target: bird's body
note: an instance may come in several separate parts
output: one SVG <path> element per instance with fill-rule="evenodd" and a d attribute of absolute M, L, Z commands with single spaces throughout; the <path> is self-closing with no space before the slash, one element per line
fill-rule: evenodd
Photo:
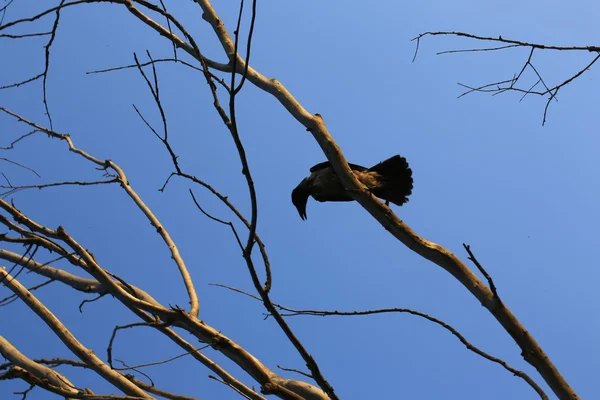
<path fill-rule="evenodd" d="M 412 173 L 405 158 L 397 155 L 370 168 L 354 164 L 349 165 L 355 177 L 371 191 L 374 195 L 399 206 L 407 202 L 413 186 Z M 292 202 L 296 207 L 302 219 L 306 219 L 306 206 L 309 196 L 320 202 L 332 201 L 337 202 L 354 200 L 347 193 L 329 162 L 324 162 L 314 166 L 310 169 L 311 175 L 304 179 L 292 192 Z"/>

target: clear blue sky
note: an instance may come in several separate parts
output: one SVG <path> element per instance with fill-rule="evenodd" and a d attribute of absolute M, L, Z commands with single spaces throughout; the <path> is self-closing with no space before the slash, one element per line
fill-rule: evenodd
<path fill-rule="evenodd" d="M 435 56 L 438 51 L 478 46 L 471 41 L 440 37 L 423 39 L 415 64 L 411 39 L 423 31 L 452 30 L 559 45 L 598 45 L 598 2 L 449 2 L 259 1 L 251 64 L 264 75 L 279 79 L 310 112 L 320 113 L 350 162 L 369 166 L 399 152 L 409 160 L 416 183 L 409 204 L 394 210 L 418 233 L 467 259 L 461 244 L 467 242 L 495 280 L 502 299 L 538 341 L 582 399 L 598 398 L 600 282 L 597 258 L 600 141 L 596 129 L 598 75 L 594 68 L 562 91 L 550 108 L 546 127 L 541 126 L 545 100 L 537 97 L 471 95 L 457 100 L 461 90 L 457 82 L 478 85 L 513 77 L 527 57 L 527 50 Z M 529 374 L 553 396 L 534 369 L 522 360 L 518 347 L 484 308 L 446 272 L 415 255 L 383 230 L 357 203 L 308 203 L 308 221 L 301 221 L 290 200 L 290 192 L 323 155 L 313 139 L 273 97 L 247 84 L 238 99 L 238 122 L 258 191 L 260 212 L 258 230 L 270 254 L 274 277 L 273 300 L 290 307 L 341 310 L 406 307 L 431 314 L 454 326 L 473 344 Z M 157 192 L 172 169 L 168 155 L 134 112 L 133 103 L 157 126 L 160 121 L 144 80 L 133 70 L 86 76 L 86 71 L 133 63 L 133 51 L 143 58 L 147 48 L 155 58 L 172 56 L 170 44 L 132 18 L 122 6 L 93 4 L 65 9 L 52 52 L 47 96 L 56 131 L 70 133 L 76 144 L 101 159 L 112 159 L 124 168 L 132 184 L 176 240 L 200 293 L 201 318 L 246 348 L 268 366 L 304 369 L 304 364 L 272 320 L 264 320 L 261 303 L 207 284 L 220 283 L 252 291 L 250 278 L 230 230 L 211 221 L 196 210 L 188 194 L 189 182 L 173 180 L 165 193 Z M 402 314 L 361 317 L 296 317 L 289 322 L 343 399 L 537 399 L 535 391 L 500 367 L 470 352 L 445 330 L 417 317 Z M 50 227 L 63 226 L 97 256 L 102 265 L 145 290 L 165 304 L 186 305 L 184 288 L 160 238 L 118 187 L 99 187 L 21 192 L 13 197 L 19 209 Z M 213 108 L 203 76 L 180 66 L 162 65 L 157 68 L 173 143 L 183 168 L 213 184 L 248 214 L 248 197 L 233 143 Z M 103 358 L 113 326 L 133 322 L 136 318 L 109 297 L 85 306 L 81 315 L 76 306 L 86 297 L 55 284 L 36 293 L 86 346 Z M 14 183 L 29 184 L 102 177 L 91 165 L 68 153 L 63 143 L 40 136 L 22 142 L 10 157 L 38 170 L 41 179 L 5 163 L 0 168 Z M 70 355 L 37 317 L 18 302 L 0 309 L 0 333 L 31 358 Z M 159 387 L 204 399 L 237 399 L 230 389 L 205 377 L 210 372 L 185 357 L 169 365 L 146 368 Z M 43 71 L 43 39 L 0 40 L 0 87 Z M 132 365 L 160 360 L 181 353 L 154 331 L 139 329 L 123 332 L 114 355 Z M 210 58 L 226 60 L 194 2 L 166 2 L 170 12 L 181 18 Z M 0 92 L 0 105 L 45 125 L 40 82 Z M 591 54 L 539 53 L 533 62 L 551 86 L 588 63 Z M 60 369 L 75 383 L 103 394 L 110 388 L 83 371 Z M 222 219 L 234 219 L 208 192 L 194 188 L 201 205 Z M 26 131 L 24 127 L 0 115 L 2 146 Z M 231 33 L 237 7 L 220 2 L 214 6 Z M 6 21 L 35 13 L 31 2 L 16 2 L 10 7 Z M 206 352 L 242 380 L 253 384 L 240 369 L 211 349 Z M 3 397 L 27 385 L 2 382 Z M 39 31 L 50 28 L 51 17 L 38 23 Z M 32 399 L 51 398 L 37 389 Z M 23 283 L 36 281 L 22 274 Z"/>

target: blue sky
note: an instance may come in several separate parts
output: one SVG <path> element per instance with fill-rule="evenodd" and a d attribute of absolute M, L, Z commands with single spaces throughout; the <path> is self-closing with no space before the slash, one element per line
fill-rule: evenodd
<path fill-rule="evenodd" d="M 293 2 L 259 1 L 251 64 L 262 74 L 280 80 L 310 113 L 320 113 L 349 162 L 370 166 L 399 152 L 411 163 L 415 185 L 409 204 L 393 210 L 418 233 L 467 259 L 461 243 L 468 243 L 494 279 L 503 300 L 537 340 L 582 399 L 599 396 L 594 373 L 600 368 L 598 271 L 596 259 L 600 163 L 597 156 L 600 143 L 595 127 L 597 72 L 593 69 L 559 92 L 559 101 L 551 104 L 546 125 L 541 127 L 545 99 L 509 93 L 499 96 L 476 94 L 456 99 L 463 92 L 457 82 L 478 85 L 513 77 L 526 59 L 528 50 L 436 56 L 436 52 L 480 45 L 463 39 L 440 37 L 423 38 L 415 63 L 413 37 L 424 31 L 460 31 L 558 45 L 597 45 L 599 4 L 593 1 L 476 3 L 467 1 L 380 2 L 313 1 Z M 187 192 L 192 186 L 201 205 L 221 219 L 234 219 L 212 195 L 181 180 L 173 180 L 164 193 L 157 192 L 173 168 L 163 147 L 135 114 L 133 103 L 156 125 L 161 122 L 144 80 L 133 70 L 86 76 L 87 71 L 133 63 L 134 51 L 143 59 L 147 48 L 155 58 L 172 56 L 170 44 L 134 20 L 121 5 L 92 4 L 65 9 L 52 51 L 47 96 L 56 131 L 71 134 L 75 144 L 101 159 L 112 159 L 126 171 L 132 185 L 173 236 L 193 276 L 201 300 L 201 318 L 237 342 L 274 370 L 279 366 L 304 369 L 303 362 L 271 319 L 264 321 L 261 303 L 207 284 L 221 283 L 252 292 L 252 284 L 230 229 L 216 224 L 197 211 Z M 446 272 L 417 256 L 389 235 L 356 203 L 308 203 L 308 221 L 301 221 L 289 198 L 292 188 L 324 157 L 311 135 L 272 97 L 247 83 L 237 99 L 238 123 L 259 194 L 259 232 L 269 251 L 274 275 L 273 300 L 291 308 L 345 310 L 404 307 L 427 313 L 452 325 L 475 345 L 528 373 L 553 396 L 534 369 L 522 360 L 518 347 L 484 308 Z M 288 321 L 342 399 L 538 398 L 534 391 L 502 368 L 470 352 L 445 330 L 417 317 L 401 314 L 360 317 L 296 317 Z M 20 210 L 50 227 L 63 226 L 97 256 L 102 265 L 145 290 L 165 304 L 186 305 L 185 292 L 166 248 L 144 217 L 117 186 L 24 191 L 12 196 Z M 213 184 L 249 216 L 248 196 L 233 142 L 216 114 L 203 76 L 180 65 L 159 65 L 158 73 L 173 144 L 184 169 Z M 113 326 L 135 321 L 135 317 L 110 298 L 86 305 L 81 315 L 76 306 L 87 297 L 54 284 L 36 293 L 82 342 L 103 358 Z M 63 143 L 40 136 L 25 140 L 6 156 L 37 169 L 42 179 L 5 163 L 0 168 L 15 184 L 37 184 L 61 180 L 102 178 L 92 165 L 67 152 Z M 0 333 L 31 358 L 70 355 L 42 322 L 21 303 L 0 308 Z M 207 378 L 209 371 L 185 357 L 173 363 L 145 369 L 162 388 L 205 399 L 237 399 L 230 389 Z M 43 39 L 0 40 L 0 86 L 28 78 L 43 69 Z M 182 352 L 154 332 L 140 329 L 123 332 L 114 355 L 132 365 L 164 359 Z M 193 1 L 166 5 L 196 36 L 201 49 L 214 60 L 225 61 L 218 43 Z M 0 104 L 38 123 L 45 124 L 40 82 L 0 92 Z M 548 83 L 556 84 L 588 63 L 593 54 L 537 53 L 533 61 Z M 102 393 L 111 389 L 87 372 L 62 369 L 73 382 Z M 2 146 L 25 132 L 24 126 L 0 115 Z M 222 3 L 214 6 L 231 33 L 238 7 Z M 37 12 L 30 2 L 14 2 L 6 21 Z M 246 383 L 253 384 L 244 372 L 212 350 L 206 352 Z M 25 389 L 25 384 L 3 383 L 2 393 Z M 40 31 L 51 27 L 52 18 L 38 23 Z M 36 282 L 36 277 L 22 275 L 24 284 Z M 37 389 L 32 398 L 51 398 Z"/>

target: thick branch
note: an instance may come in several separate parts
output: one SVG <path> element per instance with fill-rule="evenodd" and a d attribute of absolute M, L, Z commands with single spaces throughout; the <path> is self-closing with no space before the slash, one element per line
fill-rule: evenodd
<path fill-rule="evenodd" d="M 136 386 L 122 376 L 117 372 L 112 370 L 89 349 L 82 345 L 69 331 L 40 301 L 15 279 L 7 273 L 5 267 L 0 267 L 0 281 L 14 293 L 51 328 L 58 338 L 78 357 L 87 364 L 97 373 L 110 383 L 128 395 L 137 396 L 143 399 L 153 399 L 147 393 Z"/>
<path fill-rule="evenodd" d="M 77 394 L 79 391 L 66 377 L 50 368 L 32 360 L 20 352 L 20 351 L 4 338 L 0 336 L 0 354 L 14 365 L 22 368 L 31 374 L 42 380 L 46 381 L 52 385 L 60 388 L 73 394 Z"/>

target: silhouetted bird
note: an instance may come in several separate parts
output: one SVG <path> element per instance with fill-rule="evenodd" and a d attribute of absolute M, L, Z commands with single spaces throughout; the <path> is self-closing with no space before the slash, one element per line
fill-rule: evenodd
<path fill-rule="evenodd" d="M 386 201 L 386 204 L 392 203 L 400 206 L 408 201 L 407 197 L 411 194 L 413 186 L 412 172 L 405 158 L 398 155 L 396 155 L 368 169 L 359 165 L 349 164 L 353 173 L 358 180 L 370 189 L 374 195 Z M 328 161 L 315 165 L 310 169 L 311 175 L 304 179 L 300 183 L 292 192 L 292 201 L 304 221 L 307 217 L 306 208 L 309 195 L 319 202 L 334 201 L 349 201 L 353 200 L 347 193 Z"/>

